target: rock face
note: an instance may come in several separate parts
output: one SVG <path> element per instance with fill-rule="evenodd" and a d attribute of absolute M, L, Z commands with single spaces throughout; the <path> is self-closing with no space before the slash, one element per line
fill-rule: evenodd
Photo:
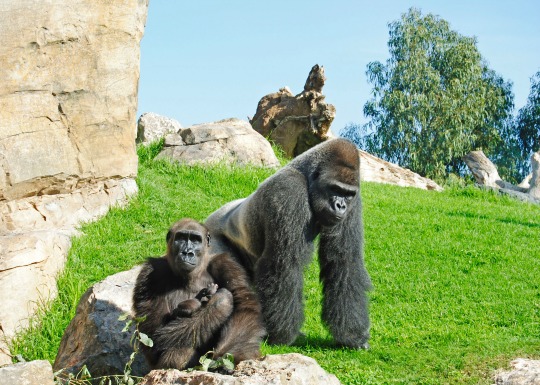
<path fill-rule="evenodd" d="M 279 163 L 269 143 L 261 135 L 254 131 L 247 122 L 233 118 L 210 123 L 195 125 L 181 129 L 175 134 L 170 134 L 165 137 L 164 150 L 156 157 L 173 160 L 190 165 L 223 162 L 236 163 L 242 165 L 252 164 L 257 166 L 272 167 L 278 167 Z"/>
<path fill-rule="evenodd" d="M 138 121 L 136 142 L 146 144 L 160 139 L 171 133 L 177 133 L 182 127 L 179 122 L 173 119 L 150 112 L 141 115 Z"/>
<path fill-rule="evenodd" d="M 82 366 L 86 365 L 93 377 L 123 373 L 125 364 L 133 350 L 129 343 L 132 332 L 121 332 L 125 325 L 125 321 L 118 321 L 119 316 L 125 313 L 131 314 L 133 288 L 140 269 L 138 266 L 130 270 L 113 275 L 90 288 L 80 299 L 75 316 L 70 323 L 62 338 L 57 356 L 53 366 L 55 371 L 65 369 L 69 372 L 78 372 Z M 132 375 L 141 376 L 150 371 L 141 353 L 132 365 Z"/>
<path fill-rule="evenodd" d="M 48 361 L 39 360 L 29 362 L 19 363 L 0 368 L 0 384 L 5 385 L 54 385 L 52 368 Z"/>
<path fill-rule="evenodd" d="M 501 371 L 496 374 L 495 379 L 495 385 L 536 385 L 540 384 L 540 360 L 534 360 L 519 358 L 511 362 L 512 370 L 508 371 Z"/>
<path fill-rule="evenodd" d="M 9 340 L 17 328 L 25 326 L 37 304 L 52 298 L 56 292 L 54 278 L 62 267 L 69 245 L 69 237 L 81 221 L 92 220 L 106 213 L 111 205 L 122 204 L 136 191 L 137 156 L 135 149 L 135 133 L 139 63 L 139 44 L 143 33 L 148 4 L 148 0 L 127 0 L 115 3 L 89 0 L 5 0 L 0 3 L 0 17 L 8 22 L 0 23 L 0 89 L 0 267 L 0 325 Z M 0 363 L 8 361 L 5 355 L 0 354 Z M 11 294 L 17 289 L 17 297 Z"/>
<path fill-rule="evenodd" d="M 250 121 L 254 129 L 266 138 L 275 142 L 283 148 L 287 156 L 294 157 L 329 138 L 327 134 L 336 112 L 334 106 L 325 102 L 325 97 L 322 93 L 325 79 L 323 66 L 315 65 L 311 70 L 303 91 L 295 97 L 287 87 L 282 88 L 277 92 L 265 96 L 259 101 L 255 115 Z"/>
<path fill-rule="evenodd" d="M 376 157 L 362 150 L 359 150 L 360 158 L 360 170 L 361 180 L 365 181 L 392 184 L 405 187 L 414 187 L 427 190 L 443 191 L 443 189 L 438 184 L 431 180 L 404 168 Z"/>
<path fill-rule="evenodd" d="M 113 177 L 135 177 L 137 170 L 137 159 L 135 149 L 135 133 L 139 63 L 139 44 L 143 33 L 148 3 L 144 0 L 128 0 L 117 3 L 87 0 L 4 0 L 0 6 L 0 14 L 3 20 L 10 20 L 0 24 L 0 35 L 3 43 L 0 47 L 0 119 L 2 126 L 0 133 L 0 199 L 11 200 L 32 195 L 52 194 L 69 192 L 82 184 Z"/>
<path fill-rule="evenodd" d="M 76 233 L 75 227 L 80 223 L 92 221 L 105 214 L 111 205 L 121 205 L 127 202 L 128 198 L 138 191 L 134 180 L 129 178 L 121 180 L 109 180 L 79 189 L 70 194 L 47 195 L 38 197 L 31 197 L 8 202 L 0 202 L 0 324 L 7 338 L 11 338 L 17 329 L 26 327 L 29 318 L 38 306 L 56 296 L 56 277 L 62 269 L 71 244 L 70 237 Z M 12 362 L 6 359 L 2 363 Z"/>
<path fill-rule="evenodd" d="M 314 359 L 295 353 L 279 355 L 269 355 L 259 361 L 250 360 L 239 363 L 233 374 L 229 375 L 197 371 L 189 372 L 174 370 L 154 370 L 144 378 L 140 385 L 162 385 L 187 384 L 212 385 L 216 384 L 225 385 L 340 385 L 339 380 L 333 375 L 328 373 L 321 368 Z"/>

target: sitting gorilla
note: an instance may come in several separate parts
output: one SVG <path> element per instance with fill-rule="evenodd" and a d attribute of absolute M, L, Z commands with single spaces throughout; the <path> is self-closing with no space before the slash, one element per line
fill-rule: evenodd
<path fill-rule="evenodd" d="M 319 252 L 320 275 L 324 296 L 322 317 L 338 345 L 356 348 L 368 348 L 369 330 L 368 302 L 366 292 L 372 286 L 363 261 L 363 230 L 360 191 L 359 158 L 358 149 L 350 142 L 343 139 L 334 139 L 323 143 L 298 156 L 282 169 L 262 183 L 256 191 L 246 198 L 228 203 L 208 217 L 205 224 L 214 238 L 211 249 L 213 253 L 229 252 L 243 264 L 252 275 L 262 306 L 263 317 L 269 336 L 269 343 L 291 344 L 297 338 L 303 322 L 303 270 L 313 256 L 316 236 L 320 235 Z"/>
<path fill-rule="evenodd" d="M 169 368 L 184 369 L 197 365 L 200 357 L 212 349 L 214 359 L 231 352 L 237 364 L 241 360 L 258 358 L 260 354 L 260 345 L 265 332 L 262 322 L 260 305 L 254 291 L 250 288 L 249 281 L 244 268 L 235 261 L 227 254 L 212 256 L 208 253 L 209 237 L 208 231 L 202 224 L 190 219 L 183 219 L 172 226 L 167 235 L 167 254 L 161 258 L 150 258 L 143 266 L 137 278 L 133 296 L 133 306 L 136 317 L 147 317 L 139 324 L 139 330 L 149 336 L 154 342 L 152 349 L 143 345 L 142 349 L 151 368 Z"/>

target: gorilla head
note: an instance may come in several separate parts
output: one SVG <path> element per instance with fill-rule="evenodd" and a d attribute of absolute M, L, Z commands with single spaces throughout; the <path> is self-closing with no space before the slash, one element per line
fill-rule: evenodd
<path fill-rule="evenodd" d="M 309 200 L 315 215 L 322 227 L 334 226 L 344 219 L 350 210 L 352 201 L 357 195 L 359 191 L 359 175 L 358 171 L 359 165 L 358 155 L 356 153 L 354 157 L 343 157 L 336 159 L 323 159 L 317 166 L 314 172 L 309 175 Z"/>
<path fill-rule="evenodd" d="M 197 222 L 189 219 L 184 219 L 176 223 L 171 227 L 166 236 L 167 246 L 167 258 L 173 272 L 179 276 L 184 276 L 188 273 L 202 271 L 206 270 L 208 258 L 205 258 L 209 244 L 209 234 L 206 228 Z"/>

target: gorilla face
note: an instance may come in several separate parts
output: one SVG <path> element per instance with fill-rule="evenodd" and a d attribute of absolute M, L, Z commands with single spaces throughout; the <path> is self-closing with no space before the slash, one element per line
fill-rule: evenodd
<path fill-rule="evenodd" d="M 202 225 L 200 229 L 195 226 L 185 225 L 180 222 L 180 224 L 175 224 L 169 231 L 167 235 L 167 241 L 168 247 L 167 258 L 172 269 L 178 276 L 185 276 L 193 271 L 205 262 L 206 250 L 209 236 L 204 234 L 201 230 L 203 230 Z M 202 266 L 203 270 L 206 267 Z"/>
<path fill-rule="evenodd" d="M 189 272 L 195 269 L 199 265 L 201 257 L 204 255 L 204 247 L 202 234 L 196 231 L 187 230 L 183 230 L 175 233 L 171 249 L 172 255 L 174 261 L 173 265 L 178 269 L 184 270 Z"/>
<path fill-rule="evenodd" d="M 343 181 L 338 180 L 335 175 L 326 174 L 316 175 L 316 179 L 312 183 L 310 187 L 310 198 L 312 207 L 319 222 L 323 226 L 335 226 L 346 217 L 353 204 L 353 200 L 357 195 L 359 190 L 358 185 L 352 185 Z"/>

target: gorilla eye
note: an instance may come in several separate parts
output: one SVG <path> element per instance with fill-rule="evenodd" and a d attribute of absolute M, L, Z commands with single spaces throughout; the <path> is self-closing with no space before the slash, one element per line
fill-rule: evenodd
<path fill-rule="evenodd" d="M 348 199 L 352 199 L 356 194 L 356 190 L 352 189 L 348 189 L 342 186 L 337 186 L 337 185 L 331 187 L 331 191 L 337 196 L 343 197 Z"/>

